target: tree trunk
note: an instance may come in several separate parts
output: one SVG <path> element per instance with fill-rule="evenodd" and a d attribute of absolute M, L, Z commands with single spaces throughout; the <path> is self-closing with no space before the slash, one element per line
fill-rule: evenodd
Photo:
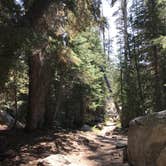
<path fill-rule="evenodd" d="M 15 120 L 13 126 L 13 128 L 15 128 L 17 123 L 18 117 L 18 111 L 17 98 L 17 71 L 15 71 L 14 74 L 14 101 L 15 115 Z"/>
<path fill-rule="evenodd" d="M 141 104 L 140 102 L 141 113 L 143 113 L 145 110 L 145 104 L 143 91 L 142 88 L 143 90 L 142 86 L 141 77 L 139 63 L 139 57 L 141 54 L 139 46 L 136 47 L 136 43 L 134 35 L 134 30 L 132 27 L 132 31 L 134 39 L 134 46 L 133 50 L 134 54 L 134 58 L 135 66 L 134 64 L 135 68 L 137 77 L 138 89 L 139 96 L 140 100 Z M 138 30 L 137 33 L 138 35 Z"/>
<path fill-rule="evenodd" d="M 47 55 L 47 59 L 45 56 L 43 52 L 40 49 L 34 53 L 30 58 L 30 62 L 29 79 L 29 107 L 27 119 L 27 124 L 26 128 L 29 130 L 33 130 L 39 128 L 40 128 L 43 126 L 45 119 L 46 104 L 47 100 L 46 101 L 47 94 L 49 90 L 50 80 L 50 72 L 51 74 L 50 70 L 49 72 L 50 66 L 48 66 L 48 59 L 49 55 Z"/>
<path fill-rule="evenodd" d="M 64 86 L 63 88 L 64 84 L 64 78 L 63 80 L 64 75 L 62 73 L 60 76 L 60 80 L 58 90 L 57 98 L 55 110 L 53 117 L 53 119 L 56 119 L 59 111 L 61 107 L 62 103 L 64 99 Z"/>
<path fill-rule="evenodd" d="M 127 4 L 127 0 L 122 0 L 121 3 L 122 16 L 123 22 L 124 44 L 124 67 L 122 75 L 123 77 L 123 85 L 122 94 L 124 94 L 126 98 L 126 100 L 127 101 L 122 101 L 122 108 L 121 119 L 122 127 L 127 127 L 131 118 L 129 115 L 131 110 L 129 108 L 130 101 L 129 101 L 131 93 L 130 95 L 130 91 L 129 87 L 130 83 L 130 68 L 128 61 L 129 63 L 130 53 L 129 39 L 128 34 L 128 17 Z M 124 96 L 123 99 L 124 100 Z"/>
<path fill-rule="evenodd" d="M 154 67 L 154 71 L 155 73 L 154 78 L 155 76 L 154 80 L 155 78 L 154 85 L 154 111 L 157 112 L 161 111 L 162 110 L 161 95 L 161 84 L 160 79 L 161 81 L 160 77 L 159 68 L 159 57 L 158 53 L 157 46 L 154 46 L 153 48 L 154 58 L 153 56 L 154 60 L 153 58 Z"/>

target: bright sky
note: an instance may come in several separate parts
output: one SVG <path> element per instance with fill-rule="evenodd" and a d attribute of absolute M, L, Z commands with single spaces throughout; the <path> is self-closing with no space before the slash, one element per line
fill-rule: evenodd
<path fill-rule="evenodd" d="M 22 4 L 22 0 L 15 0 L 16 3 L 21 4 Z"/>
<path fill-rule="evenodd" d="M 116 55 L 117 53 L 117 43 L 116 36 L 118 32 L 116 26 L 115 22 L 116 18 L 115 15 L 113 18 L 113 14 L 117 9 L 118 11 L 118 5 L 119 5 L 118 3 L 116 4 L 112 7 L 110 6 L 109 1 L 110 0 L 102 0 L 103 16 L 105 16 L 106 17 L 109 24 L 109 28 L 107 32 L 106 31 L 106 35 L 110 35 L 110 37 L 112 41 L 112 52 L 110 56 L 110 57 L 112 60 L 116 60 L 115 54 Z"/>
<path fill-rule="evenodd" d="M 108 2 L 108 0 L 102 0 L 103 2 L 103 14 L 106 18 L 107 17 L 109 23 L 111 27 L 110 26 L 110 31 L 111 35 L 113 35 L 114 36 L 117 32 L 116 28 L 115 21 L 116 18 L 112 16 L 114 12 L 117 8 L 117 5 L 116 5 L 113 7 L 112 8 Z"/>

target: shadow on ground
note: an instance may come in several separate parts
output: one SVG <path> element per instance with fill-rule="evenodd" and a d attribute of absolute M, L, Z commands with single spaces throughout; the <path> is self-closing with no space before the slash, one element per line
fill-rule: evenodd
<path fill-rule="evenodd" d="M 90 132 L 85 135 L 80 132 L 72 131 L 63 131 L 57 132 L 53 130 L 48 130 L 44 129 L 46 130 L 42 130 L 32 133 L 27 133 L 22 130 L 18 130 L 7 132 L 4 131 L 0 133 L 0 166 L 14 166 L 27 165 L 31 161 L 41 159 L 53 154 L 67 154 L 74 153 L 79 154 L 81 150 L 86 155 L 87 160 L 91 160 L 95 161 L 97 166 L 122 166 L 122 163 L 124 163 L 124 159 L 123 152 L 124 148 L 116 148 L 118 141 L 126 142 L 126 136 L 121 134 L 119 131 L 113 131 L 110 135 L 104 136 L 95 134 Z M 84 147 L 82 150 L 80 147 Z M 90 166 L 92 165 L 87 165 Z"/>
<path fill-rule="evenodd" d="M 47 157 L 51 154 L 64 153 L 69 153 L 76 149 L 74 144 L 74 140 L 77 139 L 73 132 L 66 132 L 68 131 L 60 132 L 56 132 L 53 130 L 42 130 L 32 133 L 27 133 L 21 130 L 16 130 L 18 131 L 12 131 L 8 132 L 4 131 L 0 133 L 0 159 L 1 165 L 8 166 L 18 166 L 22 164 L 26 164 L 30 161 Z"/>

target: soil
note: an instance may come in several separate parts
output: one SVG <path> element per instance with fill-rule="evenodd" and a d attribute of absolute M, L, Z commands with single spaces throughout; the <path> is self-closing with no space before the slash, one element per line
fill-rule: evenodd
<path fill-rule="evenodd" d="M 46 129 L 31 133 L 27 133 L 21 130 L 6 132 L 4 131 L 0 133 L 0 166 L 56 166 L 60 166 L 60 162 L 62 162 L 61 166 L 67 166 L 65 165 L 74 166 L 127 166 L 126 158 L 127 138 L 126 133 L 119 129 L 117 129 L 115 123 L 109 123 L 99 132 L 90 131 L 86 132 L 80 131 L 67 131 L 63 130 L 59 131 L 51 130 Z M 52 157 L 50 163 L 45 162 L 50 155 Z M 57 156 L 59 158 L 57 161 Z"/>

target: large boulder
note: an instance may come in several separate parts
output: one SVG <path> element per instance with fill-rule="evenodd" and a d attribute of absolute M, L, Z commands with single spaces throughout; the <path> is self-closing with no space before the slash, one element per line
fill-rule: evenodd
<path fill-rule="evenodd" d="M 12 128 L 15 122 L 14 116 L 13 118 L 9 113 L 8 113 L 5 111 L 0 110 L 0 123 L 7 125 L 10 130 L 11 126 Z M 16 123 L 16 127 L 19 128 L 24 128 L 25 126 L 25 125 L 18 121 Z"/>
<path fill-rule="evenodd" d="M 137 118 L 131 121 L 130 124 L 128 135 L 128 158 L 132 166 L 166 166 L 166 111 L 161 111 L 163 112 L 154 113 L 146 116 L 140 117 Z"/>
<path fill-rule="evenodd" d="M 5 111 L 0 110 L 0 121 L 9 126 L 11 126 L 14 122 L 15 121 L 13 117 Z"/>

